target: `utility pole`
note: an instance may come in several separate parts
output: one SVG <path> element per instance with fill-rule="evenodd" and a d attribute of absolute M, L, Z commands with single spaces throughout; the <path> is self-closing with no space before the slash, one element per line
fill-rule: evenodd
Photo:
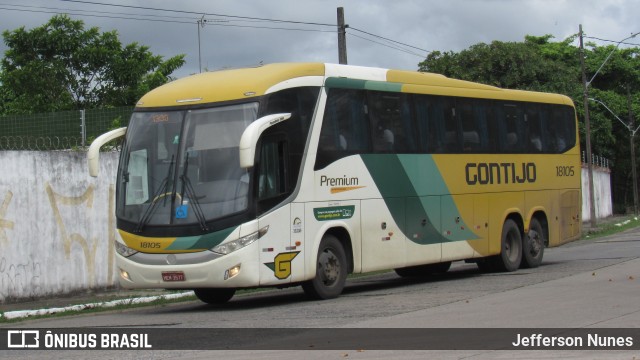
<path fill-rule="evenodd" d="M 204 28 L 205 25 L 207 21 L 204 17 L 206 16 L 204 15 L 203 14 L 202 18 L 196 21 L 198 33 L 198 51 L 199 69 L 199 73 L 202 73 L 202 69 L 201 50 L 201 44 L 200 27 Z"/>
<path fill-rule="evenodd" d="M 638 206 L 638 196 L 637 175 L 636 170 L 635 147 L 635 131 L 633 130 L 634 124 L 631 105 L 631 100 L 630 87 L 631 86 L 627 85 L 627 95 L 628 109 L 628 113 L 630 136 L 631 159 L 632 173 L 633 185 L 634 207 L 634 214 L 637 215 L 639 211 Z"/>
<path fill-rule="evenodd" d="M 346 37 L 346 28 L 349 26 L 345 24 L 344 17 L 344 11 L 343 7 L 337 7 L 338 37 L 339 64 L 347 64 L 347 58 Z"/>
<path fill-rule="evenodd" d="M 580 61 L 582 74 L 583 90 L 583 100 L 585 121 L 586 149 L 586 158 L 588 169 L 588 173 L 590 200 L 590 223 L 592 228 L 597 227 L 597 222 L 595 210 L 595 199 L 593 177 L 593 169 L 591 147 L 591 138 L 590 121 L 588 103 L 588 88 L 589 84 L 586 77 L 584 47 L 582 26 L 580 23 L 579 28 L 580 52 Z"/>

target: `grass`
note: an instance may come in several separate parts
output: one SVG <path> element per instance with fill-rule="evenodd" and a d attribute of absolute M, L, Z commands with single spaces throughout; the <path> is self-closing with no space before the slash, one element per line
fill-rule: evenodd
<path fill-rule="evenodd" d="M 592 239 L 599 238 L 611 235 L 618 233 L 640 226 L 640 217 L 636 216 L 627 216 L 629 217 L 617 218 L 613 221 L 602 222 L 597 228 L 584 231 L 582 235 L 582 239 Z"/>

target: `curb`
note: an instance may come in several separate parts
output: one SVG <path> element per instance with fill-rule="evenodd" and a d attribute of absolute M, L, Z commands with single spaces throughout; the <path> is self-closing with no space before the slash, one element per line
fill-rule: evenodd
<path fill-rule="evenodd" d="M 32 310 L 23 310 L 11 311 L 0 313 L 0 319 L 6 319 L 8 320 L 33 316 L 49 315 L 71 311 L 79 311 L 96 308 L 109 308 L 121 305 L 130 305 L 148 303 L 159 300 L 170 300 L 193 296 L 194 294 L 192 290 L 187 292 L 144 297 L 130 298 L 115 300 L 104 302 L 99 302 L 61 307 Z"/>

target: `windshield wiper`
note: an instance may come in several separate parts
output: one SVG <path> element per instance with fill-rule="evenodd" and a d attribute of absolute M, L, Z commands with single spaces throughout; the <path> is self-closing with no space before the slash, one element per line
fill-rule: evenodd
<path fill-rule="evenodd" d="M 183 174 L 179 177 L 182 181 L 182 187 L 180 196 L 181 200 L 181 205 L 184 205 L 184 195 L 186 190 L 187 195 L 192 201 L 194 213 L 198 221 L 200 226 L 203 231 L 207 231 L 209 230 L 206 224 L 206 220 L 190 180 L 187 174 L 189 162 L 189 156 L 188 151 L 185 160 L 185 164 L 183 170 Z"/>
<path fill-rule="evenodd" d="M 150 220 L 157 207 L 160 198 L 163 198 L 163 206 L 166 205 L 166 196 L 170 187 L 170 184 L 173 172 L 174 162 L 174 155 L 172 155 L 167 175 L 162 181 L 156 192 L 153 195 L 150 205 L 146 208 L 135 229 L 134 228 L 134 232 L 141 232 L 146 225 Z"/>

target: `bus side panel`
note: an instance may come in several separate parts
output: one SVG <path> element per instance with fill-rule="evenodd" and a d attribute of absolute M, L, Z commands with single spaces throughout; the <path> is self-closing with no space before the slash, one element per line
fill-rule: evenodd
<path fill-rule="evenodd" d="M 300 251 L 291 248 L 291 238 L 289 221 L 290 219 L 291 205 L 286 205 L 271 212 L 259 219 L 259 228 L 263 229 L 268 226 L 268 230 L 265 235 L 259 239 L 260 249 L 260 285 L 264 286 L 291 283 L 293 268 L 300 269 L 304 272 L 304 265 L 300 265 L 303 261 L 303 256 L 298 257 Z"/>
<path fill-rule="evenodd" d="M 467 241 L 471 241 L 480 240 L 471 230 L 469 221 L 473 222 L 473 211 L 474 207 L 473 202 L 473 195 L 446 195 L 442 196 L 441 209 L 441 229 L 443 235 L 448 241 L 442 244 L 442 260 L 446 261 L 472 258 L 474 254 L 474 250 Z M 467 216 L 462 214 L 468 214 Z"/>
<path fill-rule="evenodd" d="M 290 251 L 295 252 L 301 252 L 296 257 L 292 263 L 291 282 L 297 282 L 305 280 L 305 270 L 304 251 L 310 251 L 306 248 L 305 239 L 306 228 L 305 215 L 305 205 L 302 203 L 291 203 L 290 228 L 290 234 L 291 238 L 290 247 Z"/>
<path fill-rule="evenodd" d="M 418 198 L 414 197 L 408 197 L 406 201 L 406 227 L 407 231 L 406 236 L 406 265 L 409 266 L 440 262 L 442 254 L 441 227 L 441 196 L 422 196 Z M 425 215 L 425 209 L 427 218 L 418 215 Z"/>
<path fill-rule="evenodd" d="M 494 193 L 490 195 L 489 206 L 489 255 L 496 255 L 500 253 L 501 247 L 502 227 L 507 217 L 511 214 L 515 214 L 522 218 L 524 217 L 521 211 L 525 205 L 525 192 L 506 192 L 504 193 Z"/>
<path fill-rule="evenodd" d="M 474 257 L 483 257 L 488 255 L 489 251 L 489 194 L 476 194 L 473 198 L 473 207 L 474 211 L 473 218 L 472 230 L 479 239 L 468 241 L 474 250 Z"/>
<path fill-rule="evenodd" d="M 568 191 L 563 191 L 559 194 L 560 204 L 560 215 L 561 213 L 560 230 L 561 234 L 559 242 L 564 243 L 572 240 L 580 235 L 580 202 L 580 194 L 578 190 L 566 190 Z"/>
<path fill-rule="evenodd" d="M 362 271 L 365 272 L 393 268 L 401 267 L 405 266 L 405 253 L 406 239 L 401 229 L 405 225 L 396 223 L 388 207 L 392 207 L 395 216 L 402 221 L 406 218 L 405 213 L 405 198 L 400 197 L 398 198 L 374 199 L 362 200 L 362 210 L 361 214 L 362 224 Z"/>

